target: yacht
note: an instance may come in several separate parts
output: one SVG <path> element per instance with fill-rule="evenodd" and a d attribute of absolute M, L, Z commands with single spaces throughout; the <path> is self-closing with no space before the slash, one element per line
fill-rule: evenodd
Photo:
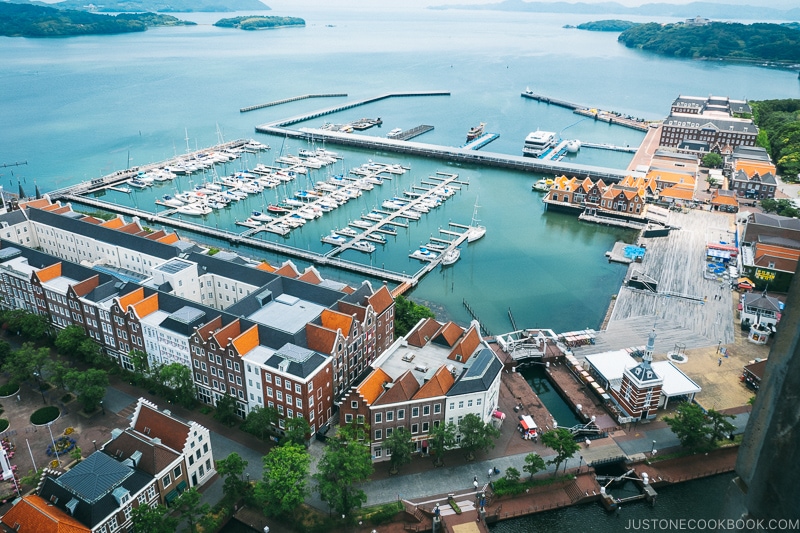
<path fill-rule="evenodd" d="M 398 138 L 402 133 L 404 131 L 400 128 L 394 128 L 387 134 L 387 138 L 394 139 Z"/>
<path fill-rule="evenodd" d="M 457 261 L 460 257 L 460 248 L 453 248 L 443 254 L 442 259 L 442 265 L 446 266 L 451 265 Z"/>
<path fill-rule="evenodd" d="M 284 224 L 279 222 L 270 224 L 265 227 L 266 231 L 277 234 L 283 236 L 287 235 L 291 230 L 291 228 Z"/>
<path fill-rule="evenodd" d="M 525 139 L 522 152 L 524 156 L 539 157 L 552 147 L 556 145 L 557 141 L 556 133 L 536 130 L 538 131 L 529 133 L 529 134 Z"/>
<path fill-rule="evenodd" d="M 435 260 L 439 255 L 429 250 L 424 246 L 420 246 L 420 248 L 411 253 L 409 257 L 420 260 L 425 261 L 431 261 Z"/>
<path fill-rule="evenodd" d="M 143 189 L 149 186 L 149 184 L 145 183 L 145 182 L 138 178 L 133 178 L 127 181 L 128 185 L 129 185 L 136 188 Z"/>
<path fill-rule="evenodd" d="M 266 214 L 259 211 L 252 211 L 250 219 L 251 218 L 256 221 L 267 222 L 272 222 L 275 218 L 271 216 Z"/>
<path fill-rule="evenodd" d="M 381 221 L 384 217 L 383 215 L 374 211 L 371 211 L 370 213 L 363 215 L 362 214 L 362 218 L 369 220 L 376 221 Z"/>
<path fill-rule="evenodd" d="M 338 246 L 339 245 L 345 244 L 348 240 L 346 237 L 339 235 L 332 231 L 331 234 L 326 236 L 322 237 L 321 241 L 324 243 L 330 244 Z"/>
<path fill-rule="evenodd" d="M 374 252 L 376 248 L 372 243 L 364 241 L 360 241 L 353 243 L 352 248 L 359 251 L 366 253 L 370 253 Z"/>
<path fill-rule="evenodd" d="M 348 223 L 350 224 L 348 225 L 358 228 L 364 229 L 371 228 L 374 224 L 365 220 L 355 220 Z"/>
<path fill-rule="evenodd" d="M 386 240 L 385 236 L 379 233 L 371 233 L 364 236 L 365 239 L 374 242 L 381 244 L 386 244 Z"/>
<path fill-rule="evenodd" d="M 472 141 L 483 135 L 484 131 L 485 123 L 481 122 L 478 126 L 475 126 L 470 129 L 467 134 L 467 142 Z"/>
<path fill-rule="evenodd" d="M 181 214 L 197 216 L 201 216 L 206 215 L 212 212 L 212 209 L 208 206 L 197 203 L 194 204 L 177 207 L 177 212 Z"/>
<path fill-rule="evenodd" d="M 162 203 L 168 206 L 175 207 L 179 207 L 185 204 L 184 202 L 170 195 L 164 195 L 162 198 Z"/>
<path fill-rule="evenodd" d="M 354 237 L 358 235 L 360 233 L 355 230 L 355 229 L 348 227 L 343 227 L 345 228 L 333 230 L 333 232 L 339 235 L 345 236 L 348 237 Z"/>
<path fill-rule="evenodd" d="M 538 192 L 548 192 L 553 184 L 555 180 L 547 178 L 542 178 L 533 184 L 532 189 Z"/>
<path fill-rule="evenodd" d="M 486 227 L 479 224 L 479 220 L 477 217 L 477 212 L 479 205 L 476 197 L 476 202 L 474 207 L 473 216 L 470 224 L 470 228 L 467 230 L 468 234 L 467 241 L 469 243 L 476 241 L 483 237 L 486 233 Z"/>

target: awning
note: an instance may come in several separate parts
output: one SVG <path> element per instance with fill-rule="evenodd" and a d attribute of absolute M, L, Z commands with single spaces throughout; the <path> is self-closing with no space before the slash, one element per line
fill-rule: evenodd
<path fill-rule="evenodd" d="M 168 506 L 169 505 L 179 496 L 179 494 L 177 490 L 171 490 L 165 497 L 165 502 Z"/>
<path fill-rule="evenodd" d="M 500 419 L 501 421 L 505 419 L 506 415 L 502 412 L 498 410 L 494 410 L 493 415 L 493 417 Z"/>
<path fill-rule="evenodd" d="M 187 486 L 185 479 L 178 484 L 177 489 L 178 492 L 181 493 L 186 490 Z"/>

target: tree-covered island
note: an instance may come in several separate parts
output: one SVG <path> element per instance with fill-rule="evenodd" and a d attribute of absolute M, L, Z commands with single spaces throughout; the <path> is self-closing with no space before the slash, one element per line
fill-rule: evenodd
<path fill-rule="evenodd" d="M 293 26 L 305 26 L 305 20 L 301 18 L 293 17 L 265 16 L 243 16 L 239 17 L 222 19 L 213 24 L 214 26 L 226 28 L 234 28 L 251 31 L 256 30 L 277 28 Z"/>
<path fill-rule="evenodd" d="M 115 34 L 145 31 L 148 27 L 161 26 L 195 25 L 194 22 L 183 21 L 171 16 L 151 13 L 121 14 L 115 16 L 96 14 L 74 10 L 62 10 L 49 7 L 0 2 L 0 36 L 13 37 L 60 37 L 85 35 Z"/>
<path fill-rule="evenodd" d="M 773 65 L 792 65 L 800 63 L 800 31 L 789 25 L 766 23 L 745 24 L 737 23 L 712 22 L 701 25 L 678 23 L 667 24 L 653 23 L 638 24 L 620 34 L 617 40 L 630 48 L 638 48 L 664 55 L 683 58 L 768 62 Z"/>
<path fill-rule="evenodd" d="M 614 19 L 610 19 L 608 20 L 593 21 L 591 22 L 583 23 L 577 26 L 577 29 L 592 31 L 619 32 L 623 32 L 638 24 L 631 21 Z"/>
<path fill-rule="evenodd" d="M 182 13 L 195 12 L 222 12 L 245 11 L 270 10 L 269 6 L 258 0 L 104 0 L 100 2 L 88 2 L 84 0 L 62 0 L 49 6 L 64 10 L 69 9 L 73 10 L 117 13 L 170 12 Z M 32 1 L 29 3 L 41 5 L 41 3 Z"/>

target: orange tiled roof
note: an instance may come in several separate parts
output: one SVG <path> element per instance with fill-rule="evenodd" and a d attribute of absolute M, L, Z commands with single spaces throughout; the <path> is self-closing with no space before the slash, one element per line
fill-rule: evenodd
<path fill-rule="evenodd" d="M 410 332 L 406 337 L 409 344 L 413 346 L 422 347 L 434 336 L 441 326 L 438 322 L 431 318 L 428 318 Z"/>
<path fill-rule="evenodd" d="M 368 302 L 379 316 L 381 314 L 394 304 L 394 301 L 391 294 L 386 286 L 383 284 L 380 288 L 367 298 Z"/>
<path fill-rule="evenodd" d="M 673 172 L 657 169 L 655 170 L 650 170 L 647 174 L 647 178 L 652 178 L 659 182 L 663 183 L 680 184 L 680 183 L 694 185 L 696 181 L 694 177 L 684 173 Z"/>
<path fill-rule="evenodd" d="M 165 231 L 163 230 L 160 230 L 156 231 L 152 231 L 145 234 L 144 237 L 150 240 L 156 240 L 156 241 L 167 235 Z"/>
<path fill-rule="evenodd" d="M 258 326 L 254 325 L 253 326 L 233 340 L 232 343 L 240 356 L 242 356 L 248 353 L 259 344 Z"/>
<path fill-rule="evenodd" d="M 102 224 L 103 222 L 102 220 L 92 216 L 85 216 L 80 219 L 80 221 L 96 225 Z"/>
<path fill-rule="evenodd" d="M 80 297 L 84 296 L 99 285 L 99 276 L 95 275 L 83 281 L 72 286 L 72 288 L 76 295 Z"/>
<path fill-rule="evenodd" d="M 123 296 L 119 297 L 119 305 L 123 312 L 127 312 L 128 306 L 137 302 L 144 298 L 144 287 L 139 287 Z"/>
<path fill-rule="evenodd" d="M 51 201 L 45 198 L 23 202 L 19 204 L 20 209 L 24 209 L 29 207 L 43 209 L 51 205 Z"/>
<path fill-rule="evenodd" d="M 761 176 L 768 173 L 776 174 L 776 167 L 771 163 L 738 159 L 734 171 L 737 172 L 740 170 L 744 171 L 747 176 L 751 179 L 756 172 Z"/>
<path fill-rule="evenodd" d="M 50 203 L 43 207 L 42 210 L 47 211 L 55 211 L 61 209 L 63 206 L 59 202 L 55 203 Z"/>
<path fill-rule="evenodd" d="M 151 314 L 159 309 L 158 293 L 155 293 L 150 296 L 134 304 L 133 307 L 134 312 L 140 319 Z"/>
<path fill-rule="evenodd" d="M 369 406 L 383 393 L 384 389 L 383 387 L 384 383 L 391 383 L 394 381 L 386 372 L 380 368 L 379 368 L 374 371 L 358 386 L 357 391 L 364 399 Z"/>
<path fill-rule="evenodd" d="M 207 341 L 214 330 L 220 328 L 222 323 L 222 319 L 221 315 L 219 315 L 197 329 L 197 334 L 204 342 Z"/>
<path fill-rule="evenodd" d="M 62 274 L 62 266 L 61 262 L 59 262 L 39 270 L 35 273 L 40 282 L 44 283 L 51 280 L 61 276 Z"/>
<path fill-rule="evenodd" d="M 441 366 L 436 372 L 432 378 L 419 389 L 413 398 L 414 400 L 442 396 L 453 386 L 455 379 L 445 366 Z"/>
<path fill-rule="evenodd" d="M 335 331 L 340 329 L 345 336 L 349 335 L 353 326 L 353 317 L 328 309 L 322 311 L 320 318 L 323 326 L 324 327 Z"/>
<path fill-rule="evenodd" d="M 54 214 L 58 214 L 71 213 L 72 211 L 71 206 L 67 205 L 67 206 L 52 208 L 53 209 L 49 208 L 45 209 L 48 210 L 54 213 Z"/>
<path fill-rule="evenodd" d="M 156 240 L 159 242 L 166 244 L 172 244 L 180 240 L 176 233 L 170 233 Z"/>
<path fill-rule="evenodd" d="M 437 333 L 434 339 L 435 342 L 451 347 L 453 346 L 464 333 L 464 329 L 451 321 L 443 326 Z"/>
<path fill-rule="evenodd" d="M 327 329 L 315 324 L 306 323 L 306 343 L 309 349 L 316 351 L 323 354 L 332 354 L 338 337 L 337 332 Z"/>
<path fill-rule="evenodd" d="M 353 316 L 354 315 L 359 322 L 364 322 L 366 315 L 367 309 L 363 306 L 359 305 L 355 305 L 349 302 L 341 301 L 337 302 L 337 307 L 340 312 Z"/>
<path fill-rule="evenodd" d="M 168 447 L 178 452 L 182 453 L 186 444 L 190 427 L 166 414 L 154 409 L 149 405 L 142 403 L 137 417 L 134 422 L 133 429 L 151 438 L 157 437 Z"/>
<path fill-rule="evenodd" d="M 412 399 L 418 391 L 420 387 L 419 383 L 410 370 L 407 370 L 393 382 L 392 386 L 386 389 L 378 398 L 374 403 L 377 405 L 382 405 L 398 403 L 404 403 Z"/>
<path fill-rule="evenodd" d="M 236 319 L 212 335 L 219 346 L 224 347 L 228 346 L 228 343 L 239 337 L 241 334 L 241 324 L 238 318 Z M 240 354 L 244 355 L 241 351 Z"/>
<path fill-rule="evenodd" d="M 29 495 L 24 497 L 13 506 L 2 518 L 2 522 L 13 529 L 19 523 L 18 533 L 89 533 L 91 530 L 80 522 L 62 510 L 50 504 L 38 495 Z"/>
<path fill-rule="evenodd" d="M 102 227 L 113 229 L 117 229 L 125 225 L 125 223 L 123 219 L 119 217 L 116 217 L 112 219 L 101 224 Z"/>
<path fill-rule="evenodd" d="M 304 272 L 298 279 L 305 282 L 311 283 L 317 285 L 321 283 L 322 279 L 317 270 L 313 267 L 308 267 Z"/>
<path fill-rule="evenodd" d="M 473 324 L 459 342 L 456 345 L 448 356 L 448 359 L 453 360 L 457 360 L 457 356 L 461 354 L 461 361 L 465 363 L 476 349 L 480 343 L 480 338 L 474 325 Z"/>
<path fill-rule="evenodd" d="M 130 234 L 136 234 L 141 233 L 142 229 L 137 222 L 131 222 L 122 226 L 116 229 L 122 232 Z"/>
<path fill-rule="evenodd" d="M 267 262 L 263 260 L 256 268 L 260 270 L 266 271 L 271 273 L 276 271 L 276 268 Z"/>
<path fill-rule="evenodd" d="M 677 186 L 673 186 L 668 188 L 661 191 L 660 196 L 662 197 L 685 200 L 690 200 L 690 201 L 694 199 L 694 189 Z"/>
<path fill-rule="evenodd" d="M 299 273 L 295 265 L 291 261 L 286 261 L 281 267 L 274 272 L 276 274 L 287 277 L 291 278 L 295 278 L 299 277 Z"/>

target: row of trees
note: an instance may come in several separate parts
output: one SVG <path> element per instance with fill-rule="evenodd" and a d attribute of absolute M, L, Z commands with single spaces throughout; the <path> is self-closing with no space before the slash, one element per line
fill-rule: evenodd
<path fill-rule="evenodd" d="M 680 441 L 682 446 L 692 452 L 707 452 L 717 448 L 722 441 L 730 438 L 736 427 L 729 421 L 734 416 L 721 413 L 712 409 L 705 411 L 697 404 L 685 402 L 679 405 L 674 416 L 663 418 Z"/>
<path fill-rule="evenodd" d="M 754 112 L 754 119 L 759 129 L 758 144 L 768 150 L 772 159 L 776 165 L 778 174 L 786 181 L 797 181 L 800 177 L 800 99 L 782 99 L 750 102 Z"/>

